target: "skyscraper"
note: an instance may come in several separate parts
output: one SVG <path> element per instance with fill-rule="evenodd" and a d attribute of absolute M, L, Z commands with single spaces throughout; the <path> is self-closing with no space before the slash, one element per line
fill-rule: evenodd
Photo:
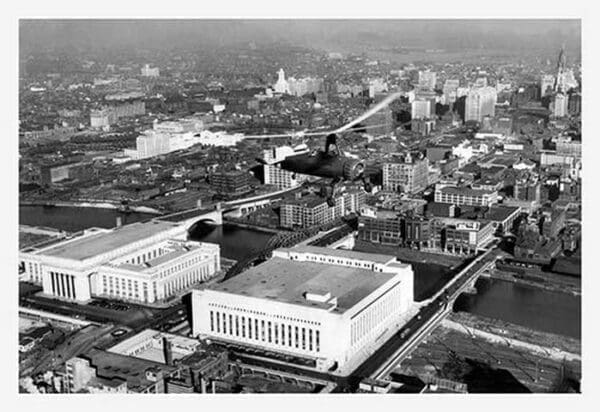
<path fill-rule="evenodd" d="M 565 117 L 568 113 L 568 96 L 561 92 L 556 94 L 554 99 L 553 114 L 556 117 Z"/>
<path fill-rule="evenodd" d="M 413 101 L 411 105 L 412 111 L 412 119 L 427 119 L 431 118 L 431 108 L 432 102 L 428 99 L 418 99 Z"/>
<path fill-rule="evenodd" d="M 541 94 L 542 97 L 552 92 L 554 88 L 555 79 L 553 75 L 542 75 L 540 84 Z"/>
<path fill-rule="evenodd" d="M 495 112 L 495 106 L 497 98 L 497 94 L 495 88 L 491 87 L 482 87 L 480 88 L 474 88 L 470 90 L 467 96 L 465 106 L 465 121 L 469 121 L 471 120 L 481 122 L 484 116 L 494 116 Z"/>
<path fill-rule="evenodd" d="M 419 88 L 427 89 L 432 91 L 435 87 L 436 83 L 436 72 L 432 72 L 428 70 L 426 71 L 419 71 L 419 75 L 418 84 Z"/>
<path fill-rule="evenodd" d="M 455 102 L 457 98 L 457 92 L 459 85 L 459 80 L 455 79 L 447 79 L 444 84 L 443 89 L 444 104 L 449 105 Z"/>

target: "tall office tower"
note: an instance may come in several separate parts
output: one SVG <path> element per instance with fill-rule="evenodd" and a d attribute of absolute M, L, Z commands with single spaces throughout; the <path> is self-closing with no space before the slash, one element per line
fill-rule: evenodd
<path fill-rule="evenodd" d="M 457 93 L 459 86 L 459 80 L 455 79 L 449 79 L 444 82 L 443 90 L 444 104 L 448 105 L 452 104 L 456 101 L 457 97 Z"/>
<path fill-rule="evenodd" d="M 557 72 L 554 85 L 554 92 L 565 91 L 567 90 L 563 90 L 563 80 L 565 69 L 566 64 L 566 60 L 564 52 L 564 47 L 565 46 L 561 47 L 557 61 L 557 66 L 556 70 Z"/>
<path fill-rule="evenodd" d="M 553 91 L 554 87 L 555 79 L 553 75 L 542 75 L 540 84 L 541 94 L 542 97 L 549 94 Z"/>
<path fill-rule="evenodd" d="M 467 96 L 465 106 L 465 121 L 469 121 L 471 120 L 481 122 L 484 116 L 494 116 L 495 112 L 495 106 L 497 98 L 497 94 L 495 88 L 491 87 L 482 87 L 480 88 L 475 88 L 470 90 Z"/>
<path fill-rule="evenodd" d="M 432 72 L 428 70 L 426 71 L 419 71 L 418 85 L 420 89 L 421 88 L 425 89 L 432 90 L 435 88 L 436 82 L 436 72 Z"/>
<path fill-rule="evenodd" d="M 573 92 L 568 95 L 568 106 L 569 114 L 577 116 L 581 113 L 581 94 L 579 93 Z"/>
<path fill-rule="evenodd" d="M 432 101 L 428 99 L 419 99 L 413 101 L 411 105 L 412 113 L 412 119 L 427 119 L 431 118 L 431 111 Z"/>
<path fill-rule="evenodd" d="M 578 83 L 575 77 L 572 69 L 567 69 L 566 64 L 566 54 L 563 46 L 560 51 L 557 62 L 557 72 L 553 89 L 556 92 L 561 92 L 565 93 L 571 89 L 578 87 Z"/>
<path fill-rule="evenodd" d="M 554 101 L 553 114 L 556 117 L 565 117 L 568 113 L 568 96 L 561 92 L 560 92 L 555 95 Z"/>

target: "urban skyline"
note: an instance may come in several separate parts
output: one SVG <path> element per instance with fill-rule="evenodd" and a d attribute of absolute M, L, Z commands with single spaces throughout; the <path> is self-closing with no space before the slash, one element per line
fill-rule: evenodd
<path fill-rule="evenodd" d="M 581 21 L 577 19 L 271 20 L 73 20 L 22 19 L 19 23 L 19 393 L 195 393 L 305 393 L 437 394 L 454 393 L 581 393 L 582 104 Z"/>

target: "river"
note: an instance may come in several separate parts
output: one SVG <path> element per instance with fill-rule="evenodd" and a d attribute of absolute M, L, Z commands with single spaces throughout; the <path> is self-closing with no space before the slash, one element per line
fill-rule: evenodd
<path fill-rule="evenodd" d="M 476 282 L 477 295 L 462 294 L 456 301 L 454 307 L 455 311 L 464 311 L 483 316 L 498 319 L 547 332 L 559 334 L 581 339 L 581 298 L 566 293 L 552 292 L 526 285 L 495 279 L 481 278 Z"/>
<path fill-rule="evenodd" d="M 93 226 L 107 228 L 116 227 L 117 217 L 121 217 L 123 224 L 132 223 L 150 219 L 157 215 L 136 212 L 128 213 L 122 213 L 113 209 L 88 208 L 80 207 L 63 207 L 19 206 L 19 223 L 24 225 L 49 227 L 72 232 L 82 230 Z M 260 250 L 268 241 L 273 234 L 238 227 L 228 224 L 221 226 L 214 226 L 199 224 L 190 235 L 190 239 L 218 243 L 221 247 L 221 256 L 232 259 L 240 260 L 251 255 L 254 251 Z"/>
<path fill-rule="evenodd" d="M 455 309 L 510 322 L 548 332 L 566 335 L 580 339 L 581 329 L 581 298 L 566 294 L 553 292 L 500 280 L 482 278 L 476 283 L 478 295 L 461 295 L 455 304 Z M 112 209 L 103 209 L 68 207 L 20 206 L 19 224 L 51 227 L 69 231 L 75 231 L 94 226 L 109 228 L 115 226 L 117 216 L 121 216 L 124 224 L 149 219 L 156 216 L 148 214 L 136 213 L 124 214 Z M 190 239 L 218 243 L 221 247 L 221 253 L 223 257 L 240 260 L 263 248 L 272 235 L 231 225 L 215 226 L 199 224 L 190 235 Z M 426 263 L 415 263 L 414 267 L 415 273 L 415 300 L 421 300 L 429 296 L 441 287 L 451 276 L 443 266 Z"/>

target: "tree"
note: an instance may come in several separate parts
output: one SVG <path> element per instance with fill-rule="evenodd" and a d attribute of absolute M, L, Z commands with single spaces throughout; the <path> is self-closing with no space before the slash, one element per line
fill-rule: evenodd
<path fill-rule="evenodd" d="M 467 374 L 471 371 L 471 367 L 464 358 L 458 356 L 456 352 L 451 350 L 449 353 L 448 359 L 442 366 L 440 374 L 442 378 L 451 380 L 456 381 L 462 381 Z"/>

